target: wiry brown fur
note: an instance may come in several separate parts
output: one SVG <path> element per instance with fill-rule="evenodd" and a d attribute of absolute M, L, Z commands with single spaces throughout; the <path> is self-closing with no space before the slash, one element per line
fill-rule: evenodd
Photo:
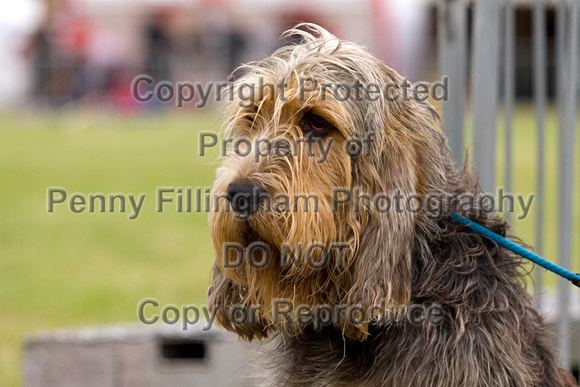
<path fill-rule="evenodd" d="M 216 253 L 212 284 L 208 292 L 208 304 L 218 309 L 217 322 L 247 340 L 268 338 L 273 368 L 265 383 L 278 386 L 552 386 L 575 385 L 571 376 L 559 368 L 555 351 L 549 344 L 549 335 L 526 290 L 521 260 L 488 240 L 454 223 L 448 216 L 451 208 L 456 208 L 458 193 L 478 193 L 477 184 L 454 168 L 437 112 L 428 102 L 414 99 L 389 101 L 382 97 L 375 101 L 337 101 L 330 96 L 323 102 L 318 92 L 307 93 L 305 101 L 297 98 L 299 77 L 312 76 L 320 83 L 352 82 L 357 78 L 363 83 L 400 83 L 403 78 L 356 44 L 340 41 L 319 26 L 307 25 L 289 32 L 302 37 L 303 43 L 285 46 L 261 62 L 246 67 L 247 72 L 238 82 L 250 83 L 287 81 L 286 101 L 266 95 L 244 109 L 237 100 L 230 103 L 225 133 L 229 138 L 301 138 L 300 119 L 307 110 L 321 116 L 337 128 L 329 135 L 334 141 L 327 160 L 321 164 L 300 149 L 297 157 L 282 157 L 271 154 L 257 162 L 252 158 L 228 154 L 218 172 L 213 193 L 222 196 L 230 183 L 243 180 L 264 187 L 272 198 L 276 194 L 312 194 L 319 198 L 319 211 L 302 211 L 304 203 L 299 201 L 295 212 L 260 211 L 244 220 L 221 207 L 210 215 L 210 228 Z M 341 321 L 320 331 L 310 326 L 272 320 L 272 299 L 289 299 L 296 305 L 360 305 L 366 308 L 385 300 L 388 305 L 437 304 L 445 310 L 443 323 L 414 325 L 406 320 L 398 324 Z M 425 211 L 353 211 L 351 202 L 332 211 L 330 200 L 332 187 L 358 188 L 372 196 L 379 193 L 425 196 L 434 192 L 447 195 L 446 213 L 432 220 Z M 283 268 L 278 260 L 282 242 L 292 247 L 318 241 L 327 245 L 333 241 L 345 241 L 352 247 L 342 266 L 336 264 L 334 255 L 323 269 L 293 265 Z M 255 268 L 245 263 L 235 268 L 224 267 L 223 244 L 235 241 L 245 246 L 254 241 L 266 242 L 275 255 L 265 268 Z M 347 138 L 361 135 L 372 130 L 376 136 L 369 154 L 350 158 L 342 147 Z M 230 321 L 227 311 L 234 304 L 263 306 L 256 320 L 240 324 Z M 479 215 L 473 210 L 462 214 L 505 236 L 507 225 L 497 217 Z"/>

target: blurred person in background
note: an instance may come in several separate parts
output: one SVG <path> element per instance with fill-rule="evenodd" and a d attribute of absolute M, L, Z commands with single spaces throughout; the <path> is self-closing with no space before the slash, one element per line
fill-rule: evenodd
<path fill-rule="evenodd" d="M 146 40 L 146 48 L 147 52 L 146 57 L 146 70 L 149 75 L 158 80 L 168 81 L 172 81 L 172 76 L 170 60 L 172 47 L 169 30 L 170 20 L 170 15 L 169 10 L 161 8 L 154 11 L 146 28 L 145 36 Z"/>
<path fill-rule="evenodd" d="M 51 46 L 49 34 L 50 32 L 50 22 L 51 18 L 47 15 L 43 19 L 38 28 L 31 38 L 28 46 L 25 50 L 25 54 L 30 58 L 33 70 L 33 82 L 31 90 L 33 98 L 37 100 L 40 104 L 44 104 L 47 92 L 47 87 L 49 76 L 49 70 L 51 54 Z"/>

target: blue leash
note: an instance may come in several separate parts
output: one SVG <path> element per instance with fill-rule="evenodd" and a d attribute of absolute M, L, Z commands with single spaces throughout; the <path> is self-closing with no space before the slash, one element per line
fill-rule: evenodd
<path fill-rule="evenodd" d="M 464 226 L 468 226 L 477 233 L 489 238 L 501 246 L 521 256 L 570 281 L 576 286 L 580 287 L 580 274 L 573 273 L 531 252 L 503 237 L 471 220 L 468 219 L 456 213 L 452 213 L 452 216 L 456 222 Z"/>

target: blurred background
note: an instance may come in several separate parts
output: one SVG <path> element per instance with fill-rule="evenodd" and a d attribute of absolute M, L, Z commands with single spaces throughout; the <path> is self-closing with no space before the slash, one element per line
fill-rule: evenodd
<path fill-rule="evenodd" d="M 56 0 L 50 1 L 26 0 L 13 5 L 2 5 L 2 70 L 0 102 L 7 105 L 33 100 L 35 107 L 54 108 L 69 105 L 97 107 L 103 104 L 124 111 L 139 109 L 135 101 L 125 94 L 134 75 L 146 73 L 160 80 L 176 81 L 191 80 L 202 82 L 225 80 L 228 74 L 242 63 L 263 58 L 271 53 L 279 44 L 280 34 L 298 21 L 308 21 L 323 25 L 337 35 L 363 44 L 410 78 L 421 78 L 436 73 L 435 61 L 427 60 L 435 55 L 434 7 L 425 1 L 320 1 L 316 3 L 254 0 L 238 1 L 131 0 L 124 2 L 101 0 Z"/>
<path fill-rule="evenodd" d="M 469 100 L 482 75 L 498 80 L 488 129 L 478 134 L 477 106 L 463 103 L 445 110 L 448 134 L 459 149 L 474 149 L 476 166 L 479 158 L 491 160 L 490 192 L 500 185 L 524 196 L 538 193 L 526 220 L 508 214 L 516 234 L 532 245 L 540 244 L 542 256 L 559 261 L 562 251 L 572 260 L 562 262 L 575 272 L 580 272 L 580 211 L 577 198 L 580 191 L 577 100 L 578 90 L 578 6 L 569 1 L 495 1 L 497 21 L 484 28 L 495 29 L 495 46 L 478 48 L 478 26 L 475 2 L 414 0 L 322 0 L 318 1 L 242 0 L 23 0 L 0 2 L 0 308 L 0 386 L 18 386 L 21 382 L 22 343 L 27 335 L 40 330 L 137 321 L 137 304 L 146 297 L 156 298 L 161 305 L 204 304 L 213 256 L 207 225 L 207 213 L 178 212 L 170 206 L 160 213 L 155 211 L 154 200 L 157 187 L 210 187 L 217 167 L 217 149 L 199 157 L 199 131 L 217 131 L 221 124 L 217 103 L 198 108 L 194 100 L 177 109 L 174 101 L 141 103 L 131 96 L 131 83 L 137 74 L 149 74 L 156 82 L 221 82 L 240 64 L 269 56 L 280 44 L 280 33 L 301 21 L 318 23 L 339 37 L 365 45 L 372 53 L 412 81 L 436 82 L 456 69 L 462 75 L 460 93 L 449 96 L 456 101 Z M 127 213 L 74 213 L 63 205 L 47 212 L 47 188 L 62 187 L 69 193 L 146 194 L 143 209 L 137 219 L 130 220 Z M 569 79 L 572 112 L 559 109 L 561 79 Z M 560 206 L 564 197 L 570 240 L 562 243 Z M 485 56 L 495 58 L 493 74 L 477 65 Z M 574 314 L 580 309 L 580 299 L 574 294 L 564 300 Z M 541 282 L 547 294 L 556 287 L 557 280 L 549 274 Z M 571 156 L 561 157 L 561 146 L 571 139 Z M 541 46 L 536 46 L 538 8 L 540 13 Z M 483 140 L 492 140 L 493 147 L 477 150 Z M 558 54 L 568 65 L 562 78 Z M 563 22 L 560 4 L 568 8 Z M 539 58 L 542 76 L 535 78 Z M 558 43 L 558 36 L 566 36 L 565 45 Z M 563 185 L 571 195 L 561 196 Z M 538 79 L 544 87 L 538 95 Z M 457 4 L 462 6 L 458 19 Z"/>

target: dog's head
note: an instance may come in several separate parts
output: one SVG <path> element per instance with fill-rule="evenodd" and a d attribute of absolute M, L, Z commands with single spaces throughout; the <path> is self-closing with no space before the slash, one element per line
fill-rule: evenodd
<path fill-rule="evenodd" d="M 245 73 L 236 83 L 228 109 L 225 136 L 229 141 L 228 151 L 214 184 L 209 222 L 216 258 L 208 300 L 211 307 L 217 308 L 217 322 L 248 339 L 266 337 L 270 330 L 300 331 L 303 325 L 294 313 L 300 304 L 315 309 L 317 305 L 338 306 L 333 312 L 341 315 L 332 322 L 350 338 L 365 338 L 372 315 L 364 312 L 379 304 L 402 306 L 408 304 L 411 290 L 411 258 L 416 230 L 425 217 L 422 209 L 413 210 L 411 197 L 422 198 L 429 192 L 446 192 L 453 168 L 437 112 L 428 102 L 402 91 L 406 80 L 356 44 L 341 41 L 320 27 L 308 23 L 286 33 L 301 42 L 282 47 L 271 56 L 256 64 L 245 66 Z M 281 304 L 293 319 L 278 315 Z M 347 316 L 347 309 L 353 306 L 355 311 Z"/>

